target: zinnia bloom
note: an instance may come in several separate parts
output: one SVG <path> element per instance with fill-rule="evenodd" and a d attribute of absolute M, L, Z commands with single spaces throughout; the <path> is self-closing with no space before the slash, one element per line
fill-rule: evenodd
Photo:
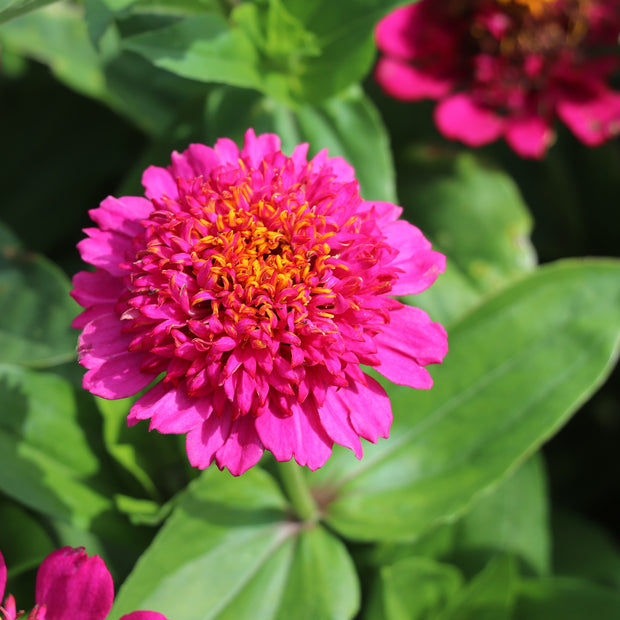
<path fill-rule="evenodd" d="M 422 0 L 416 4 L 399 8 L 381 21 L 376 30 L 377 45 L 384 55 L 377 64 L 376 79 L 388 94 L 401 100 L 412 101 L 428 98 L 438 100 L 435 110 L 435 123 L 446 137 L 459 140 L 471 146 L 481 146 L 502 136 L 520 156 L 537 158 L 543 156 L 553 137 L 552 125 L 557 115 L 585 145 L 597 146 L 620 132 L 620 93 L 608 87 L 610 77 L 618 67 L 617 43 L 620 32 L 620 0 L 485 0 L 451 1 Z"/>
<path fill-rule="evenodd" d="M 65 547 L 51 553 L 40 565 L 37 575 L 35 597 L 35 606 L 28 616 L 28 620 L 105 620 L 113 604 L 114 594 L 112 578 L 103 560 L 98 556 L 88 557 L 83 548 Z M 4 558 L 0 552 L 0 620 L 15 620 L 23 616 L 23 611 L 17 611 L 14 597 L 9 594 L 2 605 L 6 583 L 7 574 Z M 148 611 L 137 611 L 123 616 L 120 620 L 168 620 L 162 614 Z"/>
<path fill-rule="evenodd" d="M 75 275 L 73 297 L 87 309 L 73 324 L 83 329 L 79 344 L 80 363 L 89 369 L 84 378 L 84 388 L 107 399 L 131 396 L 161 377 L 130 409 L 129 425 L 150 417 L 150 428 L 165 433 L 186 433 L 187 454 L 192 465 L 202 469 L 214 462 L 238 475 L 257 463 L 266 448 L 280 461 L 292 459 L 315 470 L 328 460 L 334 442 L 349 447 L 361 458 L 361 437 L 373 442 L 388 435 L 392 417 L 389 399 L 378 383 L 360 370 L 360 364 L 372 366 L 393 382 L 426 389 L 433 384 L 425 365 L 442 361 L 447 350 L 446 331 L 419 309 L 404 305 L 390 296 L 418 293 L 431 285 L 446 263 L 416 227 L 398 218 L 403 209 L 390 203 L 362 201 L 352 167 L 339 157 L 329 158 L 324 150 L 308 162 L 306 143 L 297 147 L 289 158 L 281 152 L 278 136 L 247 131 L 241 151 L 230 139 L 219 139 L 214 148 L 194 143 L 182 155 L 174 151 L 169 168 L 149 167 L 142 176 L 146 197 L 108 198 L 89 214 L 100 227 L 87 229 L 88 238 L 78 243 L 82 258 L 98 270 Z"/>

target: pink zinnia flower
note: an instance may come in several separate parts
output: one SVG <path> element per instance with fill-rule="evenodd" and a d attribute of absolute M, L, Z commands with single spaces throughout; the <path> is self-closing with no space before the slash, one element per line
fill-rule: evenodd
<path fill-rule="evenodd" d="M 458 2 L 422 0 L 416 4 L 397 9 L 381 21 L 376 30 L 377 45 L 384 55 L 377 64 L 376 79 L 389 95 L 408 102 L 428 98 L 439 101 L 435 109 L 435 122 L 443 135 L 479 147 L 502 136 L 520 156 L 537 158 L 543 156 L 553 137 L 552 124 L 557 115 L 582 142 L 590 146 L 597 146 L 620 132 L 620 93 L 608 87 L 609 78 L 618 67 L 617 43 L 620 32 L 620 0 L 473 0 Z"/>
<path fill-rule="evenodd" d="M 114 594 L 112 578 L 103 560 L 98 556 L 88 557 L 83 548 L 65 547 L 51 553 L 40 565 L 37 575 L 35 595 L 35 606 L 28 616 L 28 620 L 105 620 L 113 604 Z M 0 552 L 0 620 L 15 620 L 22 617 L 24 612 L 17 610 L 14 598 L 10 593 L 3 602 L 7 574 L 4 558 Z M 122 616 L 121 620 L 168 620 L 162 614 L 148 611 L 137 611 Z"/>
<path fill-rule="evenodd" d="M 266 448 L 280 461 L 292 459 L 315 470 L 327 461 L 335 441 L 362 455 L 361 437 L 373 442 L 388 435 L 392 417 L 389 399 L 378 383 L 361 371 L 360 364 L 373 366 L 389 380 L 417 388 L 428 388 L 433 384 L 425 365 L 440 362 L 447 351 L 446 331 L 419 309 L 404 305 L 390 296 L 417 293 L 431 285 L 446 263 L 415 226 L 398 219 L 403 209 L 390 203 L 362 201 L 352 168 L 342 158 L 329 158 L 324 150 L 307 162 L 307 143 L 297 147 L 289 158 L 280 151 L 280 139 L 272 134 L 257 136 L 249 129 L 241 152 L 231 139 L 219 139 L 214 148 L 194 143 L 183 154 L 173 153 L 169 168 L 149 167 L 143 175 L 146 197 L 108 198 L 89 214 L 100 227 L 87 229 L 88 238 L 78 244 L 83 258 L 98 270 L 75 275 L 73 297 L 87 309 L 73 324 L 83 329 L 79 344 L 80 363 L 89 369 L 84 378 L 84 388 L 107 399 L 131 396 L 161 377 L 130 409 L 129 425 L 150 417 L 150 428 L 165 433 L 187 433 L 186 446 L 191 464 L 204 469 L 213 462 L 237 475 L 257 463 Z"/>

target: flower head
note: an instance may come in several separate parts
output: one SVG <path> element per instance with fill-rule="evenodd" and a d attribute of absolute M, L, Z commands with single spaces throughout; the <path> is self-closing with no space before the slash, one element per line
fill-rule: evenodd
<path fill-rule="evenodd" d="M 161 377 L 130 409 L 129 424 L 150 418 L 150 427 L 164 433 L 185 433 L 190 463 L 202 469 L 214 462 L 238 475 L 257 463 L 266 448 L 280 461 L 292 459 L 315 470 L 327 461 L 334 442 L 347 446 L 361 458 L 360 436 L 372 442 L 389 434 L 391 407 L 383 388 L 359 369 L 361 364 L 373 366 L 389 380 L 419 388 L 429 388 L 433 382 L 424 366 L 442 361 L 447 349 L 445 330 L 420 310 L 404 305 L 390 296 L 420 292 L 431 285 L 446 263 L 415 226 L 398 219 L 402 209 L 390 203 L 362 201 L 352 168 L 341 158 L 329 158 L 324 151 L 307 161 L 307 144 L 297 146 L 289 158 L 281 152 L 279 138 L 271 133 L 257 136 L 249 129 L 241 150 L 229 139 L 219 139 L 214 148 L 194 143 L 183 154 L 173 153 L 169 168 L 149 167 L 143 175 L 146 197 L 107 198 L 90 214 L 99 227 L 85 230 L 89 237 L 78 244 L 83 258 L 98 270 L 75 275 L 73 297 L 87 309 L 73 325 L 83 328 L 79 345 L 80 361 L 87 369 L 84 387 L 105 399 L 131 396 Z"/>
<path fill-rule="evenodd" d="M 28 620 L 105 620 L 112 606 L 114 595 L 112 578 L 103 560 L 98 556 L 88 557 L 83 548 L 65 547 L 51 553 L 40 565 L 37 575 L 35 598 L 35 606 L 28 616 Z M 7 573 L 4 558 L 0 552 L 0 620 L 16 620 L 23 617 L 24 612 L 17 610 L 14 598 L 9 594 L 2 604 L 6 582 Z M 154 612 L 137 611 L 123 616 L 120 620 L 167 620 L 164 615 Z"/>
<path fill-rule="evenodd" d="M 416 4 L 399 8 L 381 21 L 376 30 L 377 45 L 384 55 L 376 67 L 376 78 L 386 92 L 399 99 L 412 101 L 427 98 L 439 100 L 435 110 L 435 123 L 444 135 L 472 146 L 480 146 L 503 136 L 517 153 L 525 157 L 541 157 L 553 138 L 552 125 L 557 115 L 583 143 L 595 147 L 620 132 L 620 93 L 608 87 L 609 78 L 619 66 L 618 53 L 611 53 L 620 33 L 620 0 L 476 0 L 441 2 L 422 0 Z"/>

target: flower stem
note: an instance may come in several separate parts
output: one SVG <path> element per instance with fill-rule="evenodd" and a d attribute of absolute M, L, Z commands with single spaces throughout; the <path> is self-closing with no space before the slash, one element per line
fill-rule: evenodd
<path fill-rule="evenodd" d="M 281 482 L 296 513 L 299 518 L 304 521 L 318 521 L 319 511 L 318 506 L 313 498 L 301 467 L 292 459 L 287 462 L 279 462 L 278 466 Z"/>

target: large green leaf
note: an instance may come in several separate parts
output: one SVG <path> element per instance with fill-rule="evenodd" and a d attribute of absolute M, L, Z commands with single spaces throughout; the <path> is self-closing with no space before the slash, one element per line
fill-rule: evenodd
<path fill-rule="evenodd" d="M 446 275 L 427 291 L 415 297 L 411 303 L 425 308 L 436 320 L 452 321 L 474 306 L 480 295 L 501 288 L 508 281 L 533 269 L 536 263 L 535 252 L 529 240 L 532 224 L 531 217 L 515 183 L 505 172 L 488 164 L 471 153 L 430 155 L 424 151 L 415 151 L 406 170 L 401 171 L 399 192 L 408 217 L 434 242 L 435 248 L 448 256 Z"/>
<path fill-rule="evenodd" d="M 0 24 L 31 11 L 56 1 L 57 0 L 0 0 Z"/>
<path fill-rule="evenodd" d="M 365 540 L 412 540 L 439 522 L 456 519 L 479 494 L 495 485 L 556 431 L 603 380 L 616 359 L 620 308 L 620 263 L 613 261 L 566 261 L 544 267 L 499 293 L 455 326 L 450 332 L 450 351 L 443 365 L 432 370 L 436 386 L 425 392 L 397 387 L 388 388 L 394 411 L 394 422 L 390 439 L 366 447 L 361 463 L 345 451 L 337 450 L 327 464 L 311 476 L 311 483 L 336 500 L 327 507 L 326 522 L 346 537 Z"/>
<path fill-rule="evenodd" d="M 100 465 L 79 422 L 73 391 L 68 383 L 56 375 L 28 370 L 3 363 L 0 367 L 0 401 L 2 405 L 0 412 L 0 490 L 22 503 L 49 516 L 72 522 L 85 530 L 112 509 L 112 501 L 99 490 L 100 484 L 95 482 Z M 111 531 L 114 527 L 115 521 L 112 516 L 107 525 Z"/>
<path fill-rule="evenodd" d="M 396 201 L 394 173 L 387 132 L 379 115 L 371 100 L 357 88 L 317 104 L 306 104 L 293 108 L 252 91 L 221 87 L 210 95 L 207 106 L 207 123 L 212 141 L 221 136 L 228 136 L 241 142 L 246 129 L 251 126 L 258 132 L 275 132 L 281 137 L 283 153 L 291 153 L 295 146 L 302 142 L 310 143 L 310 156 L 327 147 L 331 156 L 343 156 L 355 169 L 361 188 L 362 197 L 367 200 Z"/>
<path fill-rule="evenodd" d="M 460 520 L 454 525 L 454 541 L 453 552 L 458 565 L 467 568 L 471 567 L 475 570 L 493 555 L 499 552 L 510 552 L 522 559 L 528 569 L 542 575 L 549 573 L 551 563 L 550 559 L 551 543 L 550 537 L 547 492 L 544 468 L 541 456 L 528 461 L 490 493 L 480 498 L 473 508 Z"/>
<path fill-rule="evenodd" d="M 0 226 L 0 363 L 14 363 L 40 367 L 63 363 L 75 357 L 76 335 L 70 327 L 72 318 L 77 314 L 78 305 L 69 297 L 70 283 L 65 275 L 52 263 L 43 257 L 23 250 L 7 230 Z"/>
<path fill-rule="evenodd" d="M 548 578 L 539 580 L 524 580 L 519 589 L 519 597 L 515 611 L 514 620 L 582 620 L 589 618 L 600 620 L 617 620 L 620 614 L 620 594 L 617 590 L 600 587 L 584 580 L 566 578 Z"/>
<path fill-rule="evenodd" d="M 292 520 L 283 496 L 272 478 L 257 468 L 238 478 L 210 469 L 192 484 L 122 587 L 110 616 L 113 620 L 134 609 L 153 609 L 177 620 L 235 619 L 255 617 L 267 620 L 350 618 L 357 612 L 359 594 L 357 580 L 352 562 L 343 544 L 319 525 L 309 527 Z"/>

